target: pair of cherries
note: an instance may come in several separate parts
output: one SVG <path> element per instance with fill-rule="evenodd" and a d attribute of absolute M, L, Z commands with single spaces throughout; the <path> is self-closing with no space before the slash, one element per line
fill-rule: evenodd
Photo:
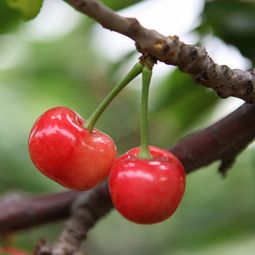
<path fill-rule="evenodd" d="M 116 147 L 112 139 L 107 135 L 94 128 L 91 133 L 84 127 L 85 121 L 75 112 L 70 109 L 63 107 L 57 107 L 49 110 L 42 115 L 36 122 L 31 131 L 29 139 L 29 150 L 31 158 L 36 167 L 45 175 L 64 186 L 71 189 L 78 190 L 87 190 L 97 185 L 109 175 L 109 188 L 112 201 L 116 209 L 126 218 L 136 223 L 147 224 L 157 223 L 166 219 L 173 214 L 180 202 L 184 192 L 185 186 L 185 174 L 183 166 L 175 156 L 169 152 L 153 146 L 148 147 L 152 157 L 148 159 L 139 158 L 139 148 L 135 148 L 116 159 Z"/>

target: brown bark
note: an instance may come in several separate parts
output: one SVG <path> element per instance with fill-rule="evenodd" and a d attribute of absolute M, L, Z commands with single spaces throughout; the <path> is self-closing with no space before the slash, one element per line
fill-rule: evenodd
<path fill-rule="evenodd" d="M 209 56 L 204 47 L 200 47 L 186 44 L 180 41 L 177 36 L 165 36 L 154 30 L 150 30 L 144 27 L 134 18 L 127 18 L 119 15 L 107 7 L 95 0 L 69 0 L 68 3 L 72 5 L 77 10 L 89 16 L 98 22 L 105 28 L 119 33 L 128 37 L 134 41 L 138 51 L 144 54 L 148 54 L 154 57 L 154 58 L 167 64 L 178 66 L 182 71 L 191 75 L 195 81 L 202 85 L 209 87 L 216 91 L 219 96 L 223 98 L 234 96 L 251 103 L 255 103 L 255 79 L 254 70 L 246 71 L 236 69 L 232 69 L 225 65 L 218 65 Z"/>

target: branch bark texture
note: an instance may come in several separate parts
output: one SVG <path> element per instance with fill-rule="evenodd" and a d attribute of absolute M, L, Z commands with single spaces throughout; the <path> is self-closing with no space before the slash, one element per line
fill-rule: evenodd
<path fill-rule="evenodd" d="M 66 222 L 65 227 L 59 237 L 57 241 L 52 245 L 48 245 L 46 241 L 39 240 L 38 244 L 35 251 L 35 255 L 79 255 L 81 254 L 79 250 L 80 245 L 85 238 L 89 229 L 91 229 L 97 221 L 109 212 L 112 207 L 111 200 L 108 191 L 107 180 L 100 185 L 98 187 L 87 192 L 84 192 L 78 195 L 71 207 L 71 215 L 70 219 Z"/>
<path fill-rule="evenodd" d="M 247 102 L 254 103 L 255 101 L 255 75 L 254 70 L 246 71 L 236 69 L 232 69 L 225 65 L 218 65 L 209 56 L 204 47 L 193 46 L 181 42 L 177 36 L 165 36 L 154 30 L 151 30 L 144 27 L 134 18 L 127 18 L 117 14 L 107 7 L 95 0 L 69 0 L 68 3 L 72 5 L 76 10 L 89 16 L 98 22 L 105 28 L 119 33 L 128 37 L 134 41 L 138 50 L 139 51 L 144 54 L 149 54 L 158 60 L 168 64 L 178 66 L 182 71 L 191 75 L 195 81 L 203 85 L 214 89 L 220 97 L 225 98 L 232 96 L 240 98 Z"/>
<path fill-rule="evenodd" d="M 22 194 L 21 195 L 13 194 L 6 195 L 6 196 L 1 198 L 0 203 L 0 233 L 4 233 L 9 232 L 15 230 L 22 229 L 49 222 L 62 219 L 68 217 L 70 214 L 70 205 L 77 197 L 81 192 L 72 191 L 68 191 L 62 193 L 50 195 L 29 197 Z"/>

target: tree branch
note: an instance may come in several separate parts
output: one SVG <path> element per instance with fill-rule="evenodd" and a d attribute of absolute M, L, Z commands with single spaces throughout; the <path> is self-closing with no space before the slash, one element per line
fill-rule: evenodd
<path fill-rule="evenodd" d="M 217 160 L 221 160 L 221 164 L 219 170 L 224 172 L 224 166 L 227 167 L 227 161 L 234 161 L 236 157 L 255 137 L 255 130 L 253 130 L 255 126 L 255 105 L 246 103 L 224 118 L 212 125 L 191 135 L 169 149 L 180 159 L 188 173 Z"/>
<path fill-rule="evenodd" d="M 207 165 L 217 160 L 223 161 L 231 155 L 235 158 L 237 151 L 239 152 L 253 140 L 255 136 L 255 106 L 250 104 L 244 104 L 235 111 L 216 123 L 184 139 L 170 149 L 180 160 L 184 166 L 187 173 L 192 172 L 203 166 Z M 70 214 L 70 207 L 73 201 L 80 195 L 85 196 L 83 201 L 87 210 L 90 210 L 92 214 L 97 210 L 95 204 L 100 204 L 100 207 L 105 208 L 105 211 L 100 211 L 100 217 L 109 210 L 110 203 L 107 188 L 105 183 L 88 192 L 77 192 L 71 191 L 53 195 L 27 197 L 11 199 L 8 195 L 0 201 L 0 233 L 2 233 L 30 227 L 51 221 L 68 217 Z M 103 193 L 104 195 L 94 195 Z M 82 221 L 86 222 L 87 218 Z M 85 214 L 86 218 L 88 213 Z"/>
<path fill-rule="evenodd" d="M 89 229 L 91 229 L 97 221 L 105 215 L 111 210 L 112 206 L 111 200 L 109 194 L 107 184 L 107 180 L 100 185 L 96 188 L 78 195 L 72 206 L 71 215 L 70 219 L 67 221 L 64 229 L 59 237 L 57 242 L 52 246 L 48 245 L 46 241 L 39 240 L 35 252 L 36 255 L 66 255 L 75 254 L 80 255 L 79 248 L 81 243 L 85 238 Z"/>
<path fill-rule="evenodd" d="M 76 10 L 89 16 L 98 22 L 105 28 L 119 33 L 126 36 L 135 41 L 138 51 L 148 54 L 165 63 L 177 66 L 183 71 L 191 75 L 195 81 L 203 85 L 214 89 L 220 97 L 225 98 L 233 96 L 243 99 L 247 102 L 254 103 L 255 101 L 255 75 L 254 70 L 246 71 L 236 69 L 232 69 L 225 65 L 217 65 L 210 57 L 204 47 L 200 47 L 184 44 L 186 43 L 181 42 L 177 36 L 165 36 L 154 30 L 149 30 L 144 27 L 134 18 L 126 18 L 119 15 L 107 7 L 95 0 L 69 0 L 68 3 L 73 6 Z"/>
<path fill-rule="evenodd" d="M 77 197 L 81 192 L 72 191 L 68 191 L 62 193 L 50 195 L 42 196 L 38 196 L 28 197 L 23 194 L 8 194 L 0 199 L 0 233 L 5 233 L 7 232 L 30 227 L 40 224 L 57 220 L 60 220 L 69 216 L 70 214 L 70 205 Z"/>

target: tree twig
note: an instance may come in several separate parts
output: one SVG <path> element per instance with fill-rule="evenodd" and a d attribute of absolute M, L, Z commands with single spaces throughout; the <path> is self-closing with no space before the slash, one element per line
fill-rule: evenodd
<path fill-rule="evenodd" d="M 255 105 L 246 103 L 230 114 L 214 124 L 189 136 L 175 145 L 170 149 L 181 161 L 184 165 L 187 172 L 189 172 L 211 163 L 217 160 L 221 160 L 221 164 L 219 168 L 220 172 L 224 173 L 239 154 L 255 137 L 255 131 L 253 130 L 255 126 Z"/>
<path fill-rule="evenodd" d="M 232 69 L 225 65 L 218 65 L 209 56 L 204 47 L 193 46 L 181 42 L 177 36 L 165 36 L 154 30 L 150 30 L 144 27 L 134 18 L 127 18 L 117 14 L 101 3 L 95 0 L 69 0 L 68 3 L 72 5 L 76 10 L 89 16 L 98 22 L 105 28 L 119 33 L 126 36 L 135 41 L 138 51 L 148 54 L 165 63 L 177 66 L 183 71 L 191 75 L 195 81 L 203 85 L 214 89 L 220 97 L 225 98 L 233 96 L 243 99 L 247 102 L 254 103 L 255 101 L 255 77 L 254 70 L 245 71 L 238 69 Z"/>
<path fill-rule="evenodd" d="M 30 227 L 52 221 L 60 220 L 69 216 L 70 214 L 70 205 L 77 197 L 81 192 L 71 191 L 61 193 L 42 196 L 35 196 L 29 197 L 22 194 L 8 194 L 0 199 L 0 233 L 4 233 Z"/>
<path fill-rule="evenodd" d="M 85 238 L 89 229 L 91 229 L 96 222 L 105 215 L 109 212 L 112 207 L 111 200 L 108 191 L 107 180 L 100 185 L 96 188 L 78 195 L 72 206 L 71 215 L 70 219 L 67 221 L 64 229 L 59 237 L 57 242 L 52 246 L 48 245 L 46 241 L 39 240 L 35 252 L 36 255 L 62 255 L 79 254 L 79 248 L 81 243 Z"/>

